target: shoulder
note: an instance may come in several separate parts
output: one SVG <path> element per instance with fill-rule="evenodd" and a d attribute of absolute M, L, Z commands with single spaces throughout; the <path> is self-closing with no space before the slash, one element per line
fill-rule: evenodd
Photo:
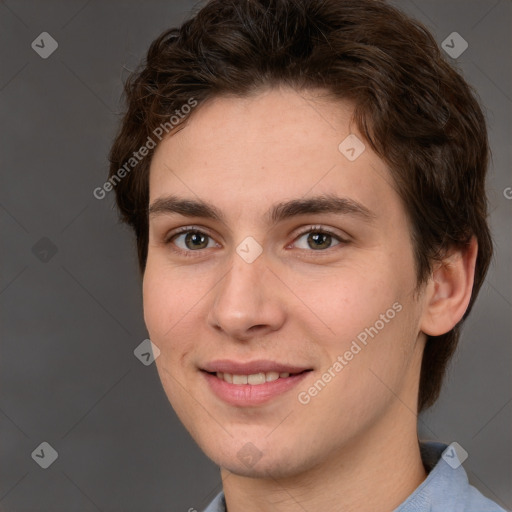
<path fill-rule="evenodd" d="M 507 512 L 496 503 L 482 495 L 481 492 L 471 485 L 468 485 L 467 495 L 463 510 L 465 512 Z"/>
<path fill-rule="evenodd" d="M 456 446 L 430 441 L 425 441 L 420 443 L 421 454 L 424 465 L 428 473 L 427 477 L 424 481 L 407 500 L 400 505 L 394 512 L 411 512 L 419 510 L 429 510 L 433 512 L 496 512 L 507 512 L 492 500 L 485 497 L 482 493 L 469 483 L 466 472 L 459 458 Z"/>

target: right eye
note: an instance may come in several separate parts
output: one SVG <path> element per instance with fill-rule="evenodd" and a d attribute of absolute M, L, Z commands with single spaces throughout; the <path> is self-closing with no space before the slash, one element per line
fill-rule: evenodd
<path fill-rule="evenodd" d="M 166 241 L 166 244 L 170 245 L 174 245 L 178 248 L 177 252 L 187 253 L 194 252 L 216 246 L 215 241 L 207 234 L 201 231 L 187 227 L 185 227 L 174 233 L 169 236 Z M 172 250 L 177 250 L 173 248 Z"/>

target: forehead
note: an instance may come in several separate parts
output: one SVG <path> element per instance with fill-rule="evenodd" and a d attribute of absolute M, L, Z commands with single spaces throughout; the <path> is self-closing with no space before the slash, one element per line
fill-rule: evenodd
<path fill-rule="evenodd" d="M 263 212 L 269 204 L 292 198 L 304 198 L 309 195 L 332 194 L 341 195 L 366 205 L 369 210 L 385 201 L 398 201 L 387 166 L 369 147 L 351 120 L 353 108 L 350 103 L 327 98 L 323 91 L 298 92 L 290 89 L 272 89 L 250 97 L 217 97 L 196 108 L 184 128 L 164 139 L 156 149 L 150 167 L 150 204 L 165 195 L 208 200 L 237 214 L 260 204 Z M 356 152 L 357 159 L 347 158 Z"/>

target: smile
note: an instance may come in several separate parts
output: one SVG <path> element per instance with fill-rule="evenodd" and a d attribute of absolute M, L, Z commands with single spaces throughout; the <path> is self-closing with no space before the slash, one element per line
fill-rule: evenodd
<path fill-rule="evenodd" d="M 290 372 L 279 372 L 272 371 L 268 372 L 263 372 L 246 375 L 217 372 L 216 377 L 229 383 L 236 385 L 259 385 L 278 380 L 280 378 L 287 378 L 290 376 Z"/>
<path fill-rule="evenodd" d="M 209 372 L 204 370 L 200 372 L 205 378 L 208 390 L 225 403 L 238 407 L 246 407 L 262 405 L 282 397 L 284 399 L 287 392 L 296 387 L 312 370 L 308 369 L 294 373 L 274 370 L 249 373 Z"/>

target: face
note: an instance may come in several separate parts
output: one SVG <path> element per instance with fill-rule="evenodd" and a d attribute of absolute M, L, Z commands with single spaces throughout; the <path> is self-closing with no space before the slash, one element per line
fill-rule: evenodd
<path fill-rule="evenodd" d="M 424 336 L 418 332 L 423 306 L 421 294 L 415 295 L 415 271 L 409 224 L 387 167 L 368 146 L 359 146 L 363 138 L 351 123 L 352 105 L 319 97 L 319 92 L 298 93 L 288 89 L 273 89 L 248 98 L 217 98 L 197 108 L 185 128 L 160 143 L 150 166 L 150 220 L 148 258 L 143 283 L 144 315 L 150 338 L 161 351 L 156 363 L 163 388 L 181 421 L 207 455 L 220 466 L 238 474 L 254 476 L 293 476 L 346 454 L 374 438 L 390 435 L 390 429 L 415 420 L 414 413 Z"/>

